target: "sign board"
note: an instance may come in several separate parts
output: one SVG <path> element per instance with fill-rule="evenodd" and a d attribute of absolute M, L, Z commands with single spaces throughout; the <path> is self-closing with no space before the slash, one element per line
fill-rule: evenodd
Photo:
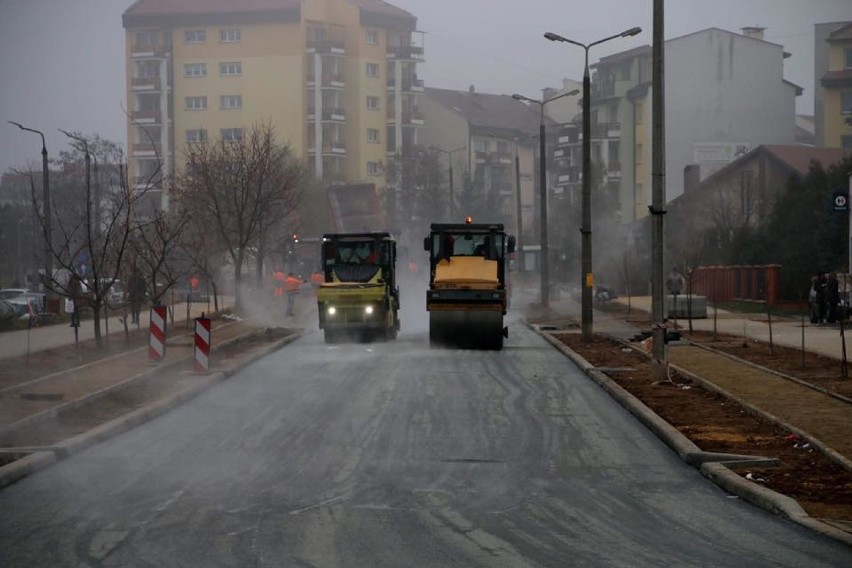
<path fill-rule="evenodd" d="M 838 212 L 848 212 L 849 210 L 848 195 L 846 191 L 834 191 L 832 198 L 832 205 L 833 211 Z"/>
<path fill-rule="evenodd" d="M 733 143 L 723 142 L 715 143 L 712 142 L 708 143 L 693 143 L 693 162 L 700 164 L 727 164 L 747 154 L 750 150 L 750 145 L 746 143 Z"/>

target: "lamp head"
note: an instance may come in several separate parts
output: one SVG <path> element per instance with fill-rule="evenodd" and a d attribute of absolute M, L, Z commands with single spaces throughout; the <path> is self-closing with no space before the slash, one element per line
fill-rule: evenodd
<path fill-rule="evenodd" d="M 620 34 L 621 37 L 625 37 L 634 36 L 640 33 L 641 33 L 642 29 L 641 27 L 634 27 L 625 31 Z"/>
<path fill-rule="evenodd" d="M 551 41 L 558 41 L 565 42 L 566 40 L 565 38 L 559 35 L 552 32 L 546 32 L 544 35 L 545 38 Z"/>

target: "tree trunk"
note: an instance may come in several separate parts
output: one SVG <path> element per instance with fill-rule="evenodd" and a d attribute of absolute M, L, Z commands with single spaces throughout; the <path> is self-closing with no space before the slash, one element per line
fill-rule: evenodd
<path fill-rule="evenodd" d="M 103 347 L 103 343 L 100 325 L 100 314 L 101 306 L 99 302 L 95 302 L 97 303 L 92 303 L 93 315 L 93 319 L 94 333 L 96 341 L 96 345 L 99 347 Z"/>
<path fill-rule="evenodd" d="M 244 258 L 244 254 L 241 249 L 235 261 L 234 272 L 234 285 L 235 301 L 234 305 L 235 309 L 239 309 L 241 306 L 241 300 L 240 296 L 242 275 L 241 270 Z"/>
<path fill-rule="evenodd" d="M 218 290 L 215 282 L 214 280 L 211 284 L 211 285 L 213 289 L 214 303 L 214 312 L 218 313 L 219 309 Z"/>

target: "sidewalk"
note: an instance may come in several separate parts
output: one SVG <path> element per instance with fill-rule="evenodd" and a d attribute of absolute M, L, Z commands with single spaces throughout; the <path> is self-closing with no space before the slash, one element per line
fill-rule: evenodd
<path fill-rule="evenodd" d="M 75 344 L 74 329 L 67 323 L 59 323 L 0 333 L 0 359 L 10 358 L 48 349 Z M 119 334 L 123 334 L 123 309 L 120 316 L 111 314 L 117 313 L 111 310 L 109 319 L 100 319 L 102 336 Z M 78 332 L 80 342 L 94 339 L 94 327 L 93 320 L 87 319 L 81 322 Z M 179 303 L 175 306 L 174 325 L 182 331 L 186 326 L 186 303 Z M 191 303 L 190 319 L 197 317 L 209 311 L 208 303 Z M 139 329 L 148 329 L 150 310 L 145 308 L 140 315 Z M 128 330 L 135 330 L 138 325 L 128 323 Z M 233 305 L 232 301 L 226 305 Z M 171 325 L 171 317 L 168 324 Z"/>
<path fill-rule="evenodd" d="M 804 328 L 801 320 L 779 319 L 772 319 L 772 339 L 774 344 L 798 349 L 802 348 L 803 336 L 805 350 L 838 359 L 842 358 L 843 344 L 838 327 L 812 325 L 805 319 Z M 769 327 L 766 314 L 742 314 L 719 309 L 716 319 L 716 332 L 738 336 L 765 342 L 769 342 Z M 649 324 L 642 331 L 650 331 L 650 315 L 652 307 L 651 296 L 630 297 L 631 309 L 649 313 Z M 714 326 L 713 307 L 708 305 L 706 318 L 692 320 L 693 329 L 712 332 Z M 594 312 L 596 331 L 606 332 L 606 318 L 598 311 Z M 844 330 L 847 353 L 851 357 L 849 340 L 852 329 Z M 688 329 L 688 320 L 678 318 L 677 323 L 679 329 Z M 628 298 L 618 298 L 612 301 L 625 306 L 628 304 Z M 597 326 L 600 318 L 602 327 Z M 675 321 L 670 318 L 668 323 Z M 622 327 L 624 322 L 619 322 Z"/>

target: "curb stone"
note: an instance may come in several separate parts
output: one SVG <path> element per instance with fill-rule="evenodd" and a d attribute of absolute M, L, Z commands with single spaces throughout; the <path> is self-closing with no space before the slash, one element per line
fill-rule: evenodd
<path fill-rule="evenodd" d="M 276 341 L 260 350 L 249 358 L 232 367 L 210 373 L 203 382 L 173 395 L 168 398 L 131 412 L 100 425 L 88 431 L 56 444 L 51 451 L 42 451 L 36 452 L 0 468 L 0 489 L 12 484 L 23 478 L 60 460 L 80 452 L 89 447 L 116 436 L 166 413 L 170 410 L 200 395 L 212 386 L 229 378 L 260 359 L 300 338 L 304 332 L 300 330 Z"/>
<path fill-rule="evenodd" d="M 748 481 L 732 471 L 726 464 L 744 461 L 748 463 L 749 456 L 735 456 L 702 451 L 684 435 L 661 418 L 643 403 L 593 366 L 581 356 L 535 325 L 525 321 L 524 323 L 572 361 L 588 376 L 637 418 L 667 445 L 672 448 L 685 463 L 699 469 L 700 473 L 722 489 L 774 514 L 833 539 L 852 546 L 852 535 L 809 516 L 794 499 Z M 701 380 L 702 385 L 708 382 Z"/>

